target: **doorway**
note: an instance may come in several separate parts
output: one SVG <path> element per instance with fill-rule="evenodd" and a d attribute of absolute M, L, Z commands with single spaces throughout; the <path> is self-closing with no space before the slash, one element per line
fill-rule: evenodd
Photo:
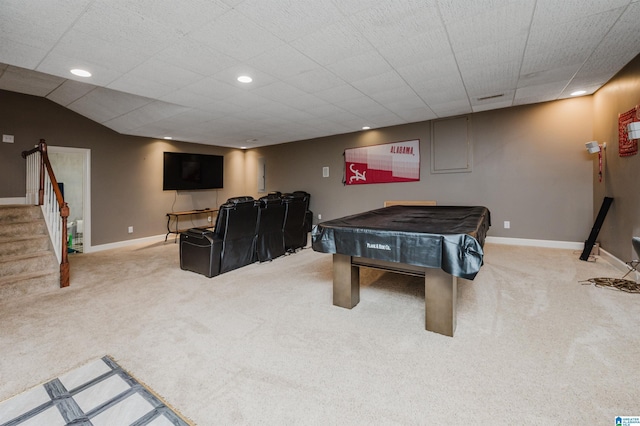
<path fill-rule="evenodd" d="M 53 146 L 48 146 L 48 156 L 57 179 L 61 186 L 65 201 L 69 206 L 69 214 L 67 227 L 71 252 L 91 252 L 91 188 L 90 175 L 91 153 L 90 149 Z"/>

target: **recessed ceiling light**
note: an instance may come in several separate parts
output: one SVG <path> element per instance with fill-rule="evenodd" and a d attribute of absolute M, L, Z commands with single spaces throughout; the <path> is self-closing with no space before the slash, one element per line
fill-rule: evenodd
<path fill-rule="evenodd" d="M 75 75 L 81 77 L 91 77 L 92 74 L 88 71 L 81 69 L 73 69 L 69 71 Z"/>
<path fill-rule="evenodd" d="M 577 91 L 573 92 L 572 91 L 571 96 L 578 96 L 583 95 L 587 93 L 585 90 L 579 90 Z"/>
<path fill-rule="evenodd" d="M 167 140 L 172 140 L 172 137 L 169 136 L 165 136 L 164 139 Z"/>
<path fill-rule="evenodd" d="M 245 83 L 250 83 L 252 82 L 252 78 L 250 76 L 242 75 L 244 76 L 240 76 L 236 79 L 240 82 Z"/>
<path fill-rule="evenodd" d="M 248 148 L 245 146 L 241 146 L 240 149 L 244 149 L 243 150 Z"/>
<path fill-rule="evenodd" d="M 370 128 L 370 126 L 364 126 L 363 125 L 362 130 L 369 130 Z"/>

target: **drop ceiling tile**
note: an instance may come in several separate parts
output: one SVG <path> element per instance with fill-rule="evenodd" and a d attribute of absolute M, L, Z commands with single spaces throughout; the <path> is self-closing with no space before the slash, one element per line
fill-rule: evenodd
<path fill-rule="evenodd" d="M 96 86 L 71 80 L 65 80 L 62 84 L 46 96 L 49 99 L 61 105 L 66 106 L 98 87 Z"/>
<path fill-rule="evenodd" d="M 487 96 L 513 89 L 517 86 L 520 62 L 513 62 L 511 63 L 494 64 L 481 68 L 474 68 L 462 72 L 462 76 L 465 88 L 471 97 L 478 96 Z"/>
<path fill-rule="evenodd" d="M 158 126 L 162 125 L 161 121 L 166 118 L 188 111 L 188 108 L 178 106 L 162 102 L 155 101 L 148 104 L 142 107 L 102 123 L 106 126 L 121 132 L 125 132 L 134 129 L 149 125 L 153 123 Z M 168 129 L 166 125 L 163 129 Z"/>
<path fill-rule="evenodd" d="M 122 82 L 126 83 L 129 78 L 138 79 L 147 79 L 165 86 L 163 93 L 189 85 L 203 79 L 202 75 L 185 69 L 177 65 L 152 58 L 139 65 L 112 83 L 110 86 L 115 86 Z"/>
<path fill-rule="evenodd" d="M 564 89 L 564 82 L 553 82 L 551 83 L 523 87 L 517 88 L 514 100 L 514 105 L 519 105 L 531 103 L 541 102 L 546 99 L 546 100 L 557 99 Z"/>
<path fill-rule="evenodd" d="M 0 44 L 0 60 L 1 60 L 8 64 L 32 70 L 35 69 L 40 62 L 46 55 L 48 51 L 39 47 L 35 47 L 14 41 L 0 39 L 2 41 Z"/>
<path fill-rule="evenodd" d="M 272 101 L 257 94 L 252 92 L 243 92 L 224 101 L 229 105 L 241 108 L 242 109 L 255 108 L 259 108 L 268 109 Z"/>
<path fill-rule="evenodd" d="M 163 120 L 164 124 L 170 129 L 178 129 L 187 128 L 196 124 L 205 122 L 210 120 L 214 118 L 210 112 L 203 111 L 196 109 L 190 109 L 186 111 L 169 117 L 168 117 Z"/>
<path fill-rule="evenodd" d="M 286 102 L 301 96 L 307 95 L 306 93 L 282 81 L 277 81 L 264 87 L 253 90 L 252 92 L 262 97 L 278 102 Z"/>
<path fill-rule="evenodd" d="M 192 72 L 206 76 L 210 76 L 228 68 L 239 64 L 239 61 L 189 36 L 185 36 L 174 42 L 166 48 L 154 55 L 154 58 L 161 61 L 172 63 Z"/>
<path fill-rule="evenodd" d="M 499 6 L 487 9 L 476 15 L 471 15 L 461 19 L 453 20 L 447 23 L 447 29 L 453 50 L 457 52 L 504 41 L 512 37 L 521 37 L 526 34 L 530 27 L 532 11 L 535 3 L 530 1 L 524 2 L 500 2 Z"/>
<path fill-rule="evenodd" d="M 0 79 L 0 89 L 2 89 L 44 97 L 64 83 L 64 79 L 20 68 L 9 66 L 4 71 Z"/>
<path fill-rule="evenodd" d="M 556 68 L 529 73 L 521 76 L 518 81 L 518 87 L 538 86 L 544 84 L 555 82 L 558 84 L 562 84 L 569 81 L 575 74 L 579 70 L 580 64 L 572 64 L 564 66 L 559 66 Z"/>
<path fill-rule="evenodd" d="M 459 21 L 483 15 L 489 12 L 487 11 L 521 5 L 526 10 L 531 11 L 537 0 L 466 0 L 464 1 L 439 1 L 438 6 L 444 23 L 448 25 Z"/>
<path fill-rule="evenodd" d="M 393 0 L 381 2 L 374 7 L 362 11 L 350 17 L 353 26 L 361 32 L 374 47 L 379 48 L 402 41 L 405 37 L 427 32 L 431 28 L 441 26 L 438 9 L 434 0 Z"/>
<path fill-rule="evenodd" d="M 332 24 L 291 42 L 292 46 L 321 65 L 329 65 L 373 50 L 372 46 L 362 34 L 354 28 L 350 21 L 346 19 L 336 22 Z"/>
<path fill-rule="evenodd" d="M 489 66 L 504 64 L 510 65 L 516 63 L 520 65 L 527 42 L 527 34 L 518 34 L 507 39 L 461 51 L 457 51 L 455 57 L 459 67 L 463 73 L 470 69 L 480 69 Z"/>
<path fill-rule="evenodd" d="M 271 0 L 267 2 L 260 0 L 245 0 L 234 9 L 239 12 L 283 40 L 290 41 L 297 39 L 309 33 L 326 26 L 342 18 L 342 15 L 331 0 Z"/>
<path fill-rule="evenodd" d="M 246 108 L 242 106 L 236 105 L 226 100 L 222 101 L 218 100 L 209 103 L 198 107 L 198 110 L 210 113 L 214 119 L 221 116 L 225 116 L 231 114 L 238 114 L 242 112 Z"/>
<path fill-rule="evenodd" d="M 62 0 L 52 0 L 44 2 L 28 2 L 16 0 L 3 0 L 0 6 L 0 32 L 2 39 L 9 39 L 28 46 L 40 48 L 49 51 L 58 40 L 84 11 L 91 0 L 79 0 L 75 3 Z"/>
<path fill-rule="evenodd" d="M 449 56 L 453 53 L 449 43 L 449 39 L 444 27 L 440 26 L 434 28 L 429 28 L 427 32 L 414 35 L 406 35 L 405 39 L 396 43 L 377 47 L 380 54 L 395 68 L 403 67 L 412 65 L 416 63 L 423 62 L 431 58 L 436 58 L 442 56 Z"/>
<path fill-rule="evenodd" d="M 327 66 L 327 68 L 346 81 L 353 81 L 360 80 L 374 76 L 387 73 L 392 70 L 388 62 L 380 55 L 377 52 L 372 51 L 352 57 L 332 64 Z"/>
<path fill-rule="evenodd" d="M 391 90 L 402 90 L 408 88 L 407 84 L 403 78 L 394 70 L 385 73 L 366 78 L 361 80 L 353 81 L 352 84 L 356 89 L 369 96 L 381 92 L 387 92 Z"/>
<path fill-rule="evenodd" d="M 215 78 L 209 77 L 196 82 L 183 88 L 185 91 L 210 98 L 213 101 L 219 101 L 228 99 L 234 96 L 237 96 L 243 93 L 243 89 L 234 86 L 225 82 L 222 82 Z"/>
<path fill-rule="evenodd" d="M 85 33 L 72 28 L 58 41 L 49 54 L 52 56 L 60 56 L 69 58 L 74 62 L 82 61 L 99 65 L 121 73 L 127 72 L 145 62 L 152 55 L 144 50 L 138 50 L 131 47 L 124 49 L 122 46 L 95 36 L 90 33 Z"/>
<path fill-rule="evenodd" d="M 103 88 L 97 88 L 69 105 L 69 109 L 77 112 L 100 123 L 105 122 L 139 108 L 151 102 L 151 99 Z"/>
<path fill-rule="evenodd" d="M 284 44 L 284 42 L 276 36 L 255 23 L 235 10 L 232 10 L 227 13 L 188 34 L 194 39 L 200 41 L 229 56 L 241 61 L 245 61 L 261 54 L 262 52 L 273 49 Z"/>
<path fill-rule="evenodd" d="M 458 76 L 458 81 L 460 81 L 458 66 L 453 55 L 445 55 L 426 59 L 416 63 L 395 69 L 407 83 L 412 86 L 418 86 L 423 85 L 425 81 L 433 79 L 448 77 L 454 75 Z"/>
<path fill-rule="evenodd" d="M 349 111 L 354 111 L 356 115 L 366 118 L 371 115 L 376 115 L 391 114 L 391 112 L 383 106 L 374 100 L 363 95 L 362 97 L 337 103 L 334 105 Z"/>
<path fill-rule="evenodd" d="M 332 72 L 324 68 L 316 68 L 287 78 L 287 83 L 307 93 L 312 93 L 312 94 L 341 86 L 345 84 L 345 81 L 337 76 Z"/>
<path fill-rule="evenodd" d="M 231 6 L 219 0 L 194 0 L 182 1 L 178 7 L 174 1 L 170 0 L 138 0 L 134 1 L 126 0 L 109 0 L 109 5 L 120 8 L 132 14 L 136 14 L 152 20 L 161 25 L 176 30 L 179 34 L 183 35 L 195 28 L 197 28 L 231 10 Z"/>
<path fill-rule="evenodd" d="M 376 6 L 380 4 L 380 0 L 349 0 L 351 1 L 335 2 L 336 7 L 346 15 L 352 15 L 357 13 L 361 11 L 367 10 Z"/>
<path fill-rule="evenodd" d="M 343 101 L 358 98 L 364 94 L 349 84 L 343 84 L 345 85 L 338 86 L 320 91 L 315 93 L 314 94 L 318 97 L 330 103 L 334 104 Z"/>
<path fill-rule="evenodd" d="M 294 76 L 319 68 L 318 64 L 294 48 L 288 45 L 281 45 L 272 50 L 267 51 L 260 55 L 247 61 L 247 64 L 280 79 L 288 78 Z"/>
<path fill-rule="evenodd" d="M 439 117 L 449 117 L 463 114 L 467 114 L 472 112 L 471 106 L 469 104 L 468 100 L 464 99 L 459 99 L 455 100 L 451 100 L 447 102 L 429 105 L 432 111 Z"/>
<path fill-rule="evenodd" d="M 146 78 L 143 76 L 127 74 L 106 86 L 107 88 L 140 96 L 151 98 L 158 98 L 168 94 L 176 88 L 168 87 L 162 83 Z"/>
<path fill-rule="evenodd" d="M 563 25 L 533 25 L 530 34 L 527 46 L 527 54 L 536 54 L 551 49 L 559 49 L 560 47 L 568 53 L 576 49 L 584 50 L 589 52 L 596 48 L 603 38 L 619 18 L 624 9 L 616 9 L 610 11 L 574 20 Z"/>
<path fill-rule="evenodd" d="M 87 9 L 74 24 L 74 29 L 87 34 L 91 34 L 95 37 L 100 38 L 124 49 L 130 49 L 136 51 L 143 51 L 149 54 L 153 54 L 164 49 L 184 35 L 176 30 L 137 13 L 133 13 L 124 6 L 115 6 L 109 2 L 91 2 Z"/>
<path fill-rule="evenodd" d="M 415 108 L 424 107 L 425 103 L 418 96 L 413 89 L 405 85 L 406 86 L 391 88 L 388 90 L 378 92 L 369 96 L 377 102 L 393 111 L 396 111 L 403 108 L 401 106 L 411 109 Z"/>
<path fill-rule="evenodd" d="M 211 103 L 212 101 L 210 97 L 204 96 L 190 91 L 182 90 L 175 90 L 159 97 L 158 98 L 159 100 L 176 104 L 194 108 Z"/>
<path fill-rule="evenodd" d="M 630 0 L 609 0 L 605 1 L 599 0 L 567 0 L 560 2 L 553 0 L 538 0 L 534 18 L 535 23 L 541 25 L 559 26 L 565 23 L 615 9 L 627 6 Z"/>

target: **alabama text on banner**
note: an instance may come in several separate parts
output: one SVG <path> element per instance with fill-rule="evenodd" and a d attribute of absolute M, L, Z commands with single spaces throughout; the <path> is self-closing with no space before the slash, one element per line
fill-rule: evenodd
<path fill-rule="evenodd" d="M 345 149 L 345 185 L 420 181 L 420 169 L 419 140 L 411 140 L 409 141 L 398 142 L 355 148 Z"/>

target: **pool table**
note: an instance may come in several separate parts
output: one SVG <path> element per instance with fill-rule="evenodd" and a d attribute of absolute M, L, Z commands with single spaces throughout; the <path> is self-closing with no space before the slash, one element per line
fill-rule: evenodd
<path fill-rule="evenodd" d="M 312 231 L 312 247 L 315 251 L 333 254 L 333 305 L 351 309 L 359 303 L 359 267 L 368 267 L 423 277 L 425 281 L 425 329 L 452 337 L 456 327 L 457 279 L 473 280 L 483 264 L 483 248 L 486 234 L 490 226 L 490 211 L 484 206 L 407 206 L 397 205 L 369 211 L 317 224 Z"/>

